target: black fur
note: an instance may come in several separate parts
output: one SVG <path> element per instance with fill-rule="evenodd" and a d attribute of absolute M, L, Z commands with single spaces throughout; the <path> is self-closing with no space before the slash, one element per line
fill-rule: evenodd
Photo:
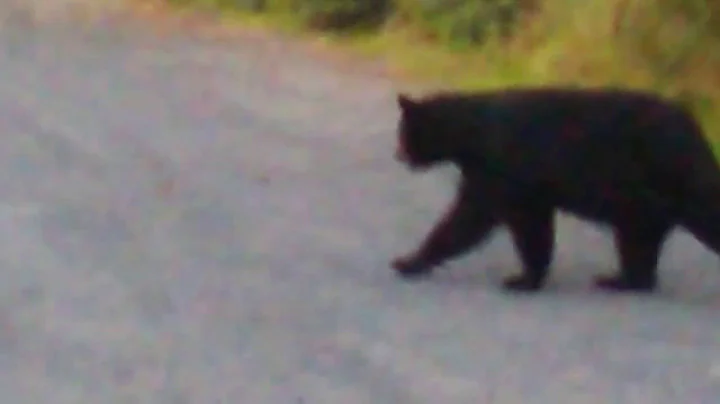
<path fill-rule="evenodd" d="M 720 169 L 699 125 L 688 111 L 653 94 L 633 90 L 537 88 L 461 94 L 446 93 L 419 100 L 398 94 L 401 117 L 398 130 L 397 158 L 413 170 L 423 170 L 444 162 L 455 164 L 463 175 L 457 197 L 449 211 L 430 233 L 416 252 L 393 261 L 392 266 L 401 275 L 408 278 L 430 275 L 435 267 L 483 242 L 494 226 L 507 225 L 523 264 L 523 273 L 505 279 L 504 288 L 517 291 L 534 291 L 543 287 L 552 258 L 555 240 L 554 213 L 561 210 L 594 222 L 612 226 L 620 262 L 619 273 L 597 277 L 595 283 L 600 289 L 650 292 L 657 286 L 657 260 L 666 236 L 677 224 L 686 227 L 700 242 L 720 254 Z"/>

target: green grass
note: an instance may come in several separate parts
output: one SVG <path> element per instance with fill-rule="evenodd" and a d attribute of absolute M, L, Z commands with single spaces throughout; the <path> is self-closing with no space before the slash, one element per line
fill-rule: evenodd
<path fill-rule="evenodd" d="M 367 57 L 381 57 L 392 67 L 402 72 L 403 79 L 433 83 L 433 87 L 460 89 L 485 89 L 516 85 L 608 85 L 655 90 L 664 94 L 678 96 L 693 108 L 718 152 L 720 152 L 720 118 L 716 112 L 720 104 L 720 51 L 712 53 L 712 49 L 720 49 L 720 43 L 698 34 L 698 30 L 667 19 L 656 8 L 658 0 L 543 0 L 543 9 L 522 25 L 513 38 L 505 41 L 493 38 L 481 46 L 453 46 L 428 39 L 423 31 L 411 23 L 390 23 L 386 29 L 375 33 L 332 34 L 306 31 L 293 16 L 279 12 L 256 14 L 234 10 L 227 6 L 230 0 L 168 0 L 174 3 L 192 4 L 220 10 L 220 22 L 273 30 L 310 39 L 322 38 L 332 46 Z M 618 18 L 621 7 L 624 13 Z"/>

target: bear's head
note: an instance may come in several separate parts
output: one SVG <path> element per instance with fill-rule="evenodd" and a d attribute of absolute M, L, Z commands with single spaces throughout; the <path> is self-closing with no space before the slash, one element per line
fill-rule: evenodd
<path fill-rule="evenodd" d="M 447 126 L 441 113 L 435 109 L 433 105 L 423 100 L 415 100 L 404 94 L 397 94 L 397 103 L 400 110 L 400 118 L 397 130 L 397 141 L 395 153 L 395 158 L 412 170 L 425 170 L 437 164 L 445 162 L 451 158 L 447 142 L 446 133 Z"/>

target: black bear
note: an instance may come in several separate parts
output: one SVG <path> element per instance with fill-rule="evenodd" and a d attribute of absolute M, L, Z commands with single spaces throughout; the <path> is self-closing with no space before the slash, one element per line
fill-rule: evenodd
<path fill-rule="evenodd" d="M 700 242 L 720 254 L 720 169 L 698 123 L 686 108 L 648 92 L 609 88 L 577 89 L 547 87 L 466 93 L 446 92 L 418 100 L 398 93 L 397 100 L 401 112 L 396 158 L 413 171 L 426 169 L 443 162 L 455 164 L 462 175 L 454 204 L 426 238 L 416 252 L 394 260 L 391 267 L 404 278 L 414 278 L 431 274 L 434 268 L 482 243 L 496 225 L 506 225 L 523 264 L 522 273 L 505 279 L 504 287 L 509 290 L 530 292 L 541 289 L 547 277 L 555 242 L 554 214 L 560 210 L 613 229 L 620 266 L 618 273 L 596 276 L 595 285 L 605 290 L 649 292 L 656 288 L 658 255 L 669 232 L 677 225 L 687 228 Z"/>

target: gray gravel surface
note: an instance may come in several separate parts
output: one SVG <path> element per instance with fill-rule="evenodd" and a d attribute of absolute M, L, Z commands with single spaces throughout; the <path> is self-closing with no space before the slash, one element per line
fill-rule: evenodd
<path fill-rule="evenodd" d="M 663 292 L 652 296 L 611 296 L 589 289 L 590 276 L 616 266 L 610 238 L 600 230 L 567 217 L 559 218 L 559 245 L 552 282 L 542 294 L 520 298 L 501 293 L 497 282 L 519 266 L 506 233 L 501 230 L 484 250 L 457 261 L 429 281 L 409 284 L 392 277 L 387 261 L 415 246 L 452 195 L 454 172 L 445 170 L 414 177 L 391 160 L 396 113 L 392 83 L 380 78 L 340 70 L 270 37 L 262 40 L 211 41 L 178 35 L 155 36 L 141 26 L 80 30 L 69 24 L 30 28 L 19 23 L 4 27 L 0 36 L 0 265 L 0 395 L 4 403 L 173 403 L 314 404 L 357 403 L 718 404 L 720 398 L 720 266 L 717 258 L 684 233 L 672 237 L 662 261 Z"/>

